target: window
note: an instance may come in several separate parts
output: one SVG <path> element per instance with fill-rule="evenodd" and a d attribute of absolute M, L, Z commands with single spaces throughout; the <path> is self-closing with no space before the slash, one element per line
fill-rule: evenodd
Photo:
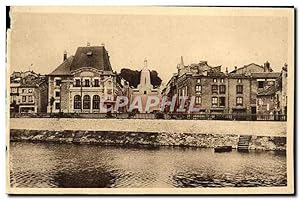
<path fill-rule="evenodd" d="M 212 88 L 212 94 L 218 94 L 218 85 L 212 85 L 211 90 Z"/>
<path fill-rule="evenodd" d="M 55 97 L 60 97 L 60 91 L 55 91 Z"/>
<path fill-rule="evenodd" d="M 26 102 L 26 96 L 22 96 L 22 102 Z"/>
<path fill-rule="evenodd" d="M 89 95 L 85 95 L 83 98 L 83 109 L 90 109 L 90 96 Z"/>
<path fill-rule="evenodd" d="M 224 79 L 223 78 L 219 81 L 222 83 L 224 83 Z"/>
<path fill-rule="evenodd" d="M 28 89 L 28 93 L 32 93 L 34 91 L 32 89 Z"/>
<path fill-rule="evenodd" d="M 75 95 L 74 98 L 74 109 L 81 109 L 81 96 L 79 95 Z"/>
<path fill-rule="evenodd" d="M 243 104 L 243 98 L 241 97 L 237 97 L 236 100 L 236 105 L 238 106 L 242 106 Z"/>
<path fill-rule="evenodd" d="M 221 107 L 225 107 L 225 97 L 220 97 L 219 100 L 220 107 L 223 106 Z"/>
<path fill-rule="evenodd" d="M 99 87 L 99 79 L 95 79 L 94 82 L 94 87 Z"/>
<path fill-rule="evenodd" d="M 76 79 L 75 81 L 75 85 L 74 86 L 76 87 L 80 87 L 81 83 L 80 79 Z"/>
<path fill-rule="evenodd" d="M 201 79 L 197 79 L 197 83 L 201 83 Z"/>
<path fill-rule="evenodd" d="M 201 94 L 202 89 L 201 85 L 197 85 L 195 86 L 196 94 Z"/>
<path fill-rule="evenodd" d="M 57 79 L 55 81 L 55 85 L 58 86 L 62 85 L 61 84 L 61 80 Z"/>
<path fill-rule="evenodd" d="M 60 102 L 56 102 L 55 105 L 55 109 L 60 109 Z"/>
<path fill-rule="evenodd" d="M 219 93 L 221 94 L 225 94 L 226 90 L 226 86 L 224 85 L 220 85 L 219 88 Z"/>
<path fill-rule="evenodd" d="M 99 95 L 94 95 L 93 98 L 93 109 L 99 109 L 100 107 L 100 99 Z"/>
<path fill-rule="evenodd" d="M 243 94 L 243 85 L 237 85 L 236 88 L 236 93 L 239 94 Z"/>
<path fill-rule="evenodd" d="M 258 88 L 264 88 L 264 81 L 258 81 Z"/>
<path fill-rule="evenodd" d="M 28 102 L 33 102 L 33 97 L 32 96 L 28 96 Z"/>
<path fill-rule="evenodd" d="M 242 80 L 241 79 L 237 79 L 237 83 L 242 83 Z"/>
<path fill-rule="evenodd" d="M 202 102 L 202 101 L 201 97 L 197 96 L 195 100 L 196 105 L 200 105 Z"/>
<path fill-rule="evenodd" d="M 218 102 L 218 98 L 216 97 L 212 97 L 212 106 L 217 106 Z"/>
<path fill-rule="evenodd" d="M 26 89 L 22 89 L 22 93 L 26 93 Z"/>
<path fill-rule="evenodd" d="M 87 79 L 85 79 L 85 87 L 90 87 L 90 81 Z"/>
<path fill-rule="evenodd" d="M 217 81 L 217 79 L 213 79 L 213 82 L 216 83 Z"/>

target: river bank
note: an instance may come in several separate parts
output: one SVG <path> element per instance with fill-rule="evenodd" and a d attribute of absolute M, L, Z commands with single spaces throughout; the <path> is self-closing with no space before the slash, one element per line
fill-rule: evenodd
<path fill-rule="evenodd" d="M 9 122 L 10 130 L 10 141 L 48 142 L 109 145 L 137 145 L 160 146 L 185 146 L 211 148 L 218 146 L 230 146 L 237 148 L 240 136 L 246 135 L 251 137 L 249 141 L 249 149 L 260 150 L 286 150 L 286 122 L 262 121 L 233 121 L 211 120 L 161 120 L 157 119 L 153 120 L 149 119 L 83 119 L 63 118 L 59 119 L 51 118 L 11 118 Z"/>
<path fill-rule="evenodd" d="M 158 132 L 160 133 L 147 132 L 107 131 L 80 131 L 68 130 L 60 131 L 38 130 L 12 129 L 10 131 L 10 141 L 46 142 L 64 143 L 85 144 L 110 145 L 131 145 L 135 146 L 139 145 L 154 146 L 184 146 L 189 147 L 212 148 L 219 146 L 231 146 L 236 149 L 239 141 L 239 135 L 233 134 L 216 134 L 182 133 L 176 133 Z M 282 136 L 252 136 L 249 142 L 249 150 L 286 150 L 286 137 Z"/>

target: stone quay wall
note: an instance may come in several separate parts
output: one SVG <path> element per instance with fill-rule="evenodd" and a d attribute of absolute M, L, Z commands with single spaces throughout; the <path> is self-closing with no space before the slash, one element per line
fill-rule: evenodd
<path fill-rule="evenodd" d="M 147 132 L 132 132 L 120 131 L 116 132 L 110 131 L 79 131 L 69 130 L 59 131 L 37 130 L 11 129 L 10 132 L 10 141 L 46 142 L 65 143 L 86 144 L 109 145 L 117 145 L 138 146 L 142 145 L 153 146 L 176 146 L 191 147 L 210 148 L 227 145 L 237 148 L 237 146 L 239 139 L 239 135 L 229 134 L 205 134 L 183 133 L 167 133 L 163 132 L 159 133 Z M 286 137 L 256 136 L 252 136 L 249 147 L 252 150 L 286 150 Z"/>
<path fill-rule="evenodd" d="M 10 132 L 10 141 L 50 142 L 110 145 L 143 145 L 158 146 L 162 145 L 169 146 L 185 146 L 209 148 L 228 145 L 237 148 L 240 135 L 248 135 L 252 136 L 249 144 L 249 149 L 268 150 L 282 150 L 286 149 L 286 122 L 260 121 L 226 121 L 204 120 L 186 120 L 132 119 L 87 119 L 65 118 L 58 119 L 52 118 L 11 118 L 9 122 Z"/>

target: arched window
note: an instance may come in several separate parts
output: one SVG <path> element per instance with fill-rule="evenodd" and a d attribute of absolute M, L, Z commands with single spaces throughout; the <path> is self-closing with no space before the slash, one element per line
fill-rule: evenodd
<path fill-rule="evenodd" d="M 89 95 L 85 95 L 83 98 L 83 109 L 90 109 L 90 100 L 91 102 L 90 97 Z"/>
<path fill-rule="evenodd" d="M 74 109 L 81 109 L 81 96 L 79 95 L 75 95 L 74 98 Z"/>
<path fill-rule="evenodd" d="M 100 107 L 100 99 L 99 95 L 94 95 L 93 98 L 93 109 L 99 109 Z"/>

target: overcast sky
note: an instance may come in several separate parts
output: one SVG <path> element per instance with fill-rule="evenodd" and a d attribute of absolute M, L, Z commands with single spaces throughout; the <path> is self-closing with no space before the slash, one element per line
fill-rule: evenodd
<path fill-rule="evenodd" d="M 177 71 L 176 67 L 180 60 L 180 56 L 183 56 L 185 65 L 202 61 L 207 61 L 211 66 L 222 65 L 223 72 L 227 66 L 230 71 L 236 66 L 241 66 L 252 63 L 262 64 L 266 61 L 270 62 L 273 69 L 279 72 L 284 63 L 289 63 L 288 44 L 290 28 L 288 24 L 288 18 L 279 15 L 257 16 L 217 16 L 217 12 L 210 16 L 196 15 L 178 15 L 140 14 L 131 15 L 124 13 L 110 15 L 109 14 L 39 13 L 36 8 L 35 12 L 13 12 L 13 28 L 11 36 L 11 65 L 10 72 L 28 70 L 30 65 L 33 64 L 30 69 L 43 74 L 51 73 L 62 61 L 64 49 L 70 55 L 74 55 L 78 46 L 86 46 L 87 42 L 94 46 L 104 43 L 106 48 L 109 52 L 111 62 L 113 69 L 119 72 L 122 67 L 141 70 L 144 59 L 147 58 L 149 68 L 157 71 L 165 83 Z"/>

